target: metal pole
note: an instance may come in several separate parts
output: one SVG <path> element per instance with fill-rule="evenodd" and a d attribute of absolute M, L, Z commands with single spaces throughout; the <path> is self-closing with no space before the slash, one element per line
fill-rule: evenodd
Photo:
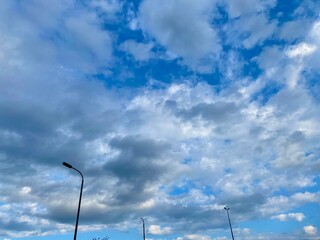
<path fill-rule="evenodd" d="M 145 222 L 143 218 L 139 218 L 142 220 L 143 226 L 143 230 L 142 228 L 143 232 L 143 240 L 147 239 L 144 237 L 146 237 L 145 232 Z"/>
<path fill-rule="evenodd" d="M 74 168 L 74 170 L 78 171 L 80 174 L 82 178 L 81 187 L 79 199 L 79 201 L 77 215 L 75 230 L 74 235 L 74 240 L 76 240 L 77 236 L 78 225 L 80 212 L 81 201 L 82 199 L 83 183 L 84 183 L 83 176 L 80 171 Z"/>
<path fill-rule="evenodd" d="M 65 162 L 63 162 L 63 165 L 69 168 L 73 169 L 79 173 L 81 177 L 82 180 L 81 185 L 79 200 L 77 214 L 75 229 L 74 234 L 74 240 L 78 239 L 77 238 L 77 234 L 79 219 L 80 211 L 82 196 L 84 180 L 82 173 L 77 169 L 75 168 L 71 165 Z"/>
<path fill-rule="evenodd" d="M 228 212 L 227 213 L 229 224 L 232 237 L 232 240 L 234 240 L 234 237 L 231 223 L 229 213 L 230 208 L 225 207 L 224 209 Z"/>

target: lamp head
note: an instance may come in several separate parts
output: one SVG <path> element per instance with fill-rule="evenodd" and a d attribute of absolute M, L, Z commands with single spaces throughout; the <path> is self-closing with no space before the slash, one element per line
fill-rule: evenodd
<path fill-rule="evenodd" d="M 63 162 L 63 165 L 69 168 L 73 168 L 72 165 L 69 164 L 65 162 Z"/>
<path fill-rule="evenodd" d="M 231 208 L 225 207 L 224 208 L 225 210 L 229 210 Z"/>

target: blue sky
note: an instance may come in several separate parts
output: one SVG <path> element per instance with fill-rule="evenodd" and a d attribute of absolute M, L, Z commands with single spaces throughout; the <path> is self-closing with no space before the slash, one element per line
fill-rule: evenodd
<path fill-rule="evenodd" d="M 293 239 L 320 239 L 320 158 L 320 100 L 319 96 L 320 44 L 320 6 L 317 0 L 288 1 L 274 0 L 154 0 L 132 1 L 110 0 L 1 0 L 0 6 L 0 240 L 22 239 L 31 240 L 72 239 L 80 184 L 79 174 L 61 165 L 65 160 L 83 172 L 85 180 L 78 236 L 79 240 L 109 236 L 110 240 L 141 239 L 141 216 L 146 220 L 147 240 L 222 240 L 231 239 L 225 207 L 229 205 L 235 238 L 246 240 Z"/>

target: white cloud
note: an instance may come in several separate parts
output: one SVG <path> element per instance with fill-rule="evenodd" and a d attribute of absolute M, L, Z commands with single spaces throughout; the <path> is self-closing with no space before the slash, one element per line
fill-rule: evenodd
<path fill-rule="evenodd" d="M 319 41 L 320 37 L 320 21 L 315 21 L 313 25 L 310 32 L 310 36 L 315 39 L 315 40 L 319 42 L 320 40 Z"/>
<path fill-rule="evenodd" d="M 196 234 L 187 234 L 189 235 L 185 235 L 184 237 L 179 237 L 175 240 L 210 240 L 212 239 L 208 236 Z"/>
<path fill-rule="evenodd" d="M 81 72 L 88 73 L 96 72 L 99 69 L 109 67 L 112 57 L 112 41 L 109 32 L 103 29 L 102 22 L 98 15 L 95 11 L 88 9 L 81 11 L 75 6 L 75 2 L 71 0 L 65 0 L 58 3 L 54 1 L 46 1 L 45 4 L 41 1 L 35 0 L 27 3 L 23 2 L 12 1 L 0 4 L 6 4 L 8 9 L 18 8 L 22 11 L 20 15 L 8 14 L 11 10 L 5 11 L 1 11 L 2 20 L 0 26 L 1 30 L 5 30 L 0 39 L 1 44 L 0 55 L 0 63 L 6 59 L 5 64 L 12 67 L 17 66 L 21 68 L 26 68 L 33 64 L 46 65 L 58 68 L 62 67 L 68 70 L 81 69 Z M 13 28 L 7 28 L 9 23 Z M 12 52 L 8 57 L 8 51 Z"/>
<path fill-rule="evenodd" d="M 305 38 L 305 37 L 308 33 L 309 29 L 305 26 L 309 26 L 311 24 L 308 21 L 299 19 L 300 20 L 295 20 L 287 22 L 286 22 L 280 27 L 279 32 L 279 37 L 282 39 L 289 41 L 293 41 L 297 39 Z"/>
<path fill-rule="evenodd" d="M 305 193 L 297 192 L 299 193 L 295 193 L 292 197 L 294 201 L 295 200 L 299 202 L 306 203 L 315 202 L 319 202 L 320 200 L 320 192 L 313 193 L 309 192 L 303 192 Z"/>
<path fill-rule="evenodd" d="M 275 33 L 277 23 L 273 20 L 269 20 L 267 15 L 263 13 L 258 13 L 260 14 L 246 15 L 240 18 L 236 18 L 229 22 L 224 26 L 224 31 L 225 29 L 227 43 L 233 46 L 233 47 L 250 49 L 258 45 L 263 45 L 264 41 L 273 37 Z"/>
<path fill-rule="evenodd" d="M 278 157 L 271 163 L 277 168 L 287 168 L 300 166 L 310 161 L 310 156 L 306 157 L 303 150 L 301 149 L 301 145 L 298 143 L 294 143 L 290 144 L 285 144 L 286 148 L 281 151 L 279 151 L 279 157 Z"/>
<path fill-rule="evenodd" d="M 262 42 L 266 39 L 270 37 L 274 34 L 276 27 L 276 26 L 275 22 L 269 22 L 266 16 L 262 14 L 261 14 L 247 18 L 240 19 L 239 22 L 238 27 L 245 33 L 249 33 L 249 35 L 243 42 L 244 47 L 247 48 L 251 48 L 258 44 Z"/>
<path fill-rule="evenodd" d="M 302 43 L 299 44 L 295 46 L 293 46 L 287 50 L 287 53 L 286 53 L 289 58 L 302 57 L 308 56 L 312 54 L 317 50 L 317 46 L 302 42 Z"/>
<path fill-rule="evenodd" d="M 69 35 L 70 39 L 75 46 L 83 51 L 88 51 L 98 60 L 100 64 L 105 65 L 110 61 L 112 49 L 111 43 L 111 39 L 108 32 L 103 30 L 101 26 L 97 17 L 91 14 L 76 15 L 66 19 L 65 25 Z"/>
<path fill-rule="evenodd" d="M 148 232 L 153 235 L 166 235 L 171 233 L 172 232 L 172 228 L 170 227 L 165 227 L 161 228 L 161 226 L 157 225 L 150 225 L 148 229 Z"/>
<path fill-rule="evenodd" d="M 31 193 L 32 189 L 32 188 L 28 186 L 24 186 L 20 191 L 20 192 L 22 195 L 26 195 L 30 193 Z"/>
<path fill-rule="evenodd" d="M 280 195 L 281 196 L 276 196 L 268 198 L 266 202 L 261 206 L 260 210 L 263 215 L 273 215 L 277 213 L 290 210 L 296 207 L 299 207 L 305 205 L 303 204 L 312 203 L 318 203 L 320 200 L 320 193 L 318 192 L 313 193 L 307 192 L 302 193 L 301 191 L 290 196 L 289 197 Z M 291 213 L 291 214 L 284 215 L 286 214 L 281 214 L 271 217 L 277 219 L 286 221 L 287 220 L 292 219 L 296 219 L 297 221 L 303 217 L 300 213 Z"/>
<path fill-rule="evenodd" d="M 303 229 L 304 230 L 306 234 L 313 236 L 317 234 L 317 228 L 311 225 L 307 225 L 309 226 L 304 226 Z"/>
<path fill-rule="evenodd" d="M 140 20 L 142 28 L 153 37 L 162 45 L 175 54 L 183 58 L 188 63 L 192 65 L 201 65 L 199 61 L 202 59 L 208 58 L 212 54 L 216 54 L 219 50 L 216 33 L 210 24 L 211 12 L 214 6 L 212 1 L 205 0 L 197 1 L 197 2 L 190 0 L 186 1 L 178 0 L 166 0 L 162 1 L 158 0 L 144 0 L 140 7 Z"/>
<path fill-rule="evenodd" d="M 299 222 L 303 221 L 303 220 L 305 217 L 306 216 L 302 213 L 290 213 L 286 214 L 281 214 L 274 216 L 270 217 L 273 219 L 277 219 L 282 222 L 285 222 L 290 220 L 294 220 Z"/>
<path fill-rule="evenodd" d="M 310 31 L 309 35 L 307 39 L 309 43 L 310 44 L 317 47 L 316 48 L 317 50 L 313 52 L 313 53 L 306 62 L 306 66 L 311 66 L 318 70 L 319 68 L 320 70 L 320 63 L 318 60 L 320 56 L 320 22 L 319 20 L 315 22 L 314 23 Z"/>
<path fill-rule="evenodd" d="M 15 237 L 58 233 L 71 231 L 74 220 L 73 200 L 77 198 L 79 177 L 62 168 L 60 159 L 68 159 L 85 171 L 86 185 L 83 201 L 83 230 L 102 229 L 108 226 L 124 229 L 141 216 L 149 216 L 156 225 L 151 225 L 149 231 L 155 234 L 169 234 L 178 229 L 186 235 L 179 240 L 210 239 L 208 235 L 186 234 L 204 229 L 216 229 L 227 224 L 221 212 L 225 203 L 231 203 L 233 218 L 238 222 L 268 216 L 281 220 L 300 220 L 304 217 L 293 209 L 308 203 L 319 203 L 319 192 L 299 192 L 306 187 L 314 186 L 319 167 L 319 104 L 302 83 L 301 78 L 306 61 L 317 55 L 319 49 L 305 57 L 300 65 L 290 58 L 284 59 L 285 53 L 280 47 L 265 48 L 257 62 L 269 75 L 263 74 L 255 79 L 240 77 L 228 86 L 204 84 L 199 76 L 190 76 L 167 83 L 136 88 L 108 89 L 109 82 L 90 78 L 96 72 L 107 67 L 112 58 L 112 37 L 99 13 L 117 11 L 116 1 L 93 1 L 93 8 L 85 9 L 71 1 L 54 2 L 28 1 L 0 1 L 0 30 L 5 33 L 0 35 L 0 156 L 1 180 L 0 235 Z M 145 0 L 140 9 L 140 20 L 143 25 L 145 39 L 124 41 L 121 47 L 139 61 L 147 62 L 153 55 L 148 33 L 168 50 L 184 58 L 185 63 L 198 67 L 216 53 L 217 44 L 216 32 L 211 24 L 214 1 L 165 1 Z M 264 14 L 265 10 L 247 5 L 252 1 L 246 1 L 240 13 L 233 9 L 237 29 L 228 33 L 237 32 L 236 40 L 248 48 L 272 36 L 273 25 Z M 285 86 L 278 90 L 264 89 L 276 78 L 286 79 L 295 68 L 299 70 L 292 78 L 292 88 Z M 221 65 L 231 64 L 238 65 L 242 56 L 236 46 L 227 62 L 220 60 Z M 303 43 L 317 46 L 317 24 L 314 25 L 314 38 L 306 39 Z M 23 14 L 17 16 L 8 11 L 16 3 L 22 4 L 19 8 Z M 283 189 L 292 192 L 292 196 L 276 196 L 276 192 Z M 304 54 L 296 45 L 292 54 L 299 57 Z M 238 234 L 250 235 L 250 229 L 239 229 Z M 237 67 L 231 66 L 228 74 L 233 77 Z M 221 27 L 230 31 L 233 21 Z M 189 230 L 189 221 L 197 223 Z M 9 223 L 13 224 L 9 230 L 3 230 Z M 269 239 L 265 235 L 254 239 Z M 285 210 L 293 213 L 281 215 Z M 136 30 L 138 25 L 133 24 L 132 29 Z M 265 26 L 267 34 L 261 33 Z"/>
<path fill-rule="evenodd" d="M 284 57 L 284 53 L 283 52 L 280 48 L 276 46 L 271 46 L 273 47 L 265 47 L 258 58 L 256 58 L 256 60 L 258 63 L 261 69 L 262 69 L 268 72 L 267 74 L 270 73 L 275 72 L 275 69 L 280 68 L 282 68 L 283 63 L 282 65 L 281 63 Z"/>

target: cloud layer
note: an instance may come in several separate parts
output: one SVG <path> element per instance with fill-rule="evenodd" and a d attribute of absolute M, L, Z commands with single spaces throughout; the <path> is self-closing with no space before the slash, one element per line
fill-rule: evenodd
<path fill-rule="evenodd" d="M 11 238 L 52 235 L 72 232 L 78 194 L 79 176 L 61 165 L 65 160 L 83 171 L 85 182 L 80 231 L 113 229 L 124 230 L 137 227 L 139 217 L 147 217 L 149 233 L 155 239 L 197 240 L 227 239 L 229 235 L 224 206 L 230 206 L 236 235 L 244 239 L 284 239 L 283 235 L 298 239 L 317 237 L 320 196 L 318 172 L 320 168 L 319 153 L 319 74 L 320 24 L 316 16 L 318 8 L 311 0 L 291 6 L 292 14 L 282 9 L 277 1 L 247 0 L 240 4 L 233 1 L 215 1 L 147 0 L 130 4 L 120 1 L 45 1 L 34 0 L 26 2 L 5 0 L 0 3 L 0 161 L 0 237 Z M 268 228 L 269 235 L 257 231 L 251 223 L 257 221 L 275 222 L 283 227 L 283 232 Z M 291 231 L 289 224 L 297 224 L 297 231 Z"/>

